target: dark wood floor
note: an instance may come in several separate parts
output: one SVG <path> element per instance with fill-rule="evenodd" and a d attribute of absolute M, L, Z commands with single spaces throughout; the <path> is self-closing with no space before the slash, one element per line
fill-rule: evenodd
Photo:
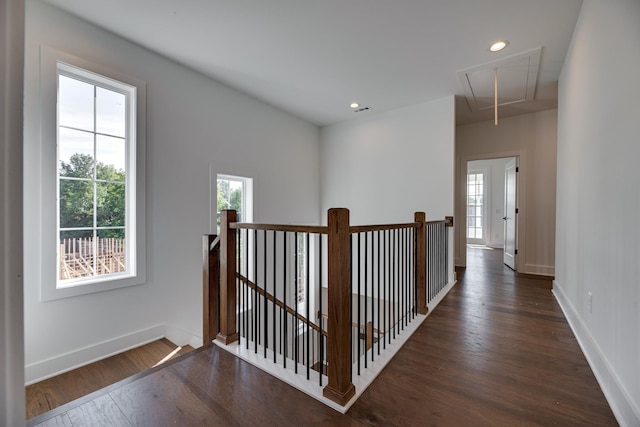
<path fill-rule="evenodd" d="M 391 425 L 406 426 L 533 426 L 618 425 L 550 290 L 550 281 L 520 277 L 500 263 L 501 251 L 470 249 L 467 270 L 458 274 L 459 282 L 349 411 L 342 415 L 243 361 L 214 346 L 204 347 L 165 365 L 119 383 L 32 420 L 28 425 L 51 426 L 217 426 L 307 426 Z"/>
<path fill-rule="evenodd" d="M 194 347 L 188 346 L 180 347 L 164 338 L 73 370 L 28 386 L 26 388 L 26 417 L 29 419 L 53 409 L 129 377 L 147 370 L 161 363 L 191 351 Z"/>

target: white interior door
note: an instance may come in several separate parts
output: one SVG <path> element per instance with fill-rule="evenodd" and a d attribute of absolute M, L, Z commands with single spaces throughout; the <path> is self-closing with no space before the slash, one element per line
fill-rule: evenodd
<path fill-rule="evenodd" d="M 504 251 L 503 262 L 512 269 L 516 270 L 517 240 L 517 175 L 517 163 L 516 158 L 512 158 L 505 166 L 505 216 L 503 217 L 504 223 Z"/>

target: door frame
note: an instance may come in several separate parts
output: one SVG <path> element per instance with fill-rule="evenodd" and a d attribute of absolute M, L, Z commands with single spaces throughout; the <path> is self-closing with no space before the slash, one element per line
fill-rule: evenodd
<path fill-rule="evenodd" d="M 455 210 L 457 219 L 454 223 L 455 257 L 455 265 L 459 267 L 466 267 L 466 224 L 467 218 L 466 211 L 467 189 L 466 191 L 467 163 L 474 160 L 488 160 L 502 158 L 515 157 L 519 166 L 519 174 L 517 178 L 516 203 L 519 212 L 516 230 L 516 237 L 518 253 L 516 260 L 516 272 L 524 272 L 526 253 L 526 152 L 522 150 L 508 151 L 460 156 L 456 167 L 457 171 L 455 179 Z"/>
<path fill-rule="evenodd" d="M 518 257 L 518 238 L 517 234 L 518 226 L 518 208 L 517 191 L 519 164 L 519 157 L 507 158 L 507 162 L 504 167 L 503 182 L 505 187 L 503 205 L 504 203 L 503 222 L 504 235 L 503 263 L 514 270 Z M 508 239 L 508 229 L 512 229 L 514 233 L 513 238 L 513 253 L 509 253 L 507 249 L 509 248 Z M 509 187 L 511 181 L 509 177 L 512 172 L 515 186 L 513 193 L 516 199 L 511 201 Z M 513 228 L 509 227 L 509 220 L 513 220 Z M 512 202 L 511 208 L 513 212 L 507 208 L 511 205 L 508 201 Z M 513 263 L 506 260 L 513 260 Z M 513 214 L 513 218 L 508 217 Z"/>

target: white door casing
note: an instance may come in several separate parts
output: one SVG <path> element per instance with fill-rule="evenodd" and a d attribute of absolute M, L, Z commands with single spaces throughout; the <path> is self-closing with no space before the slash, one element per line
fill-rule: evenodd
<path fill-rule="evenodd" d="M 504 251 L 503 260 L 504 264 L 516 271 L 517 239 L 517 171 L 518 173 L 517 159 L 514 158 L 505 165 L 505 216 L 503 217 L 504 223 Z"/>

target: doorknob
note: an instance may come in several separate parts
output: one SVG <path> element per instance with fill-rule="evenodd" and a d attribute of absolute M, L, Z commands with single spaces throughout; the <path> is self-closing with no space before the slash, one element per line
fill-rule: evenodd
<path fill-rule="evenodd" d="M 507 220 L 509 218 L 505 216 L 506 217 L 501 218 L 504 220 Z"/>

